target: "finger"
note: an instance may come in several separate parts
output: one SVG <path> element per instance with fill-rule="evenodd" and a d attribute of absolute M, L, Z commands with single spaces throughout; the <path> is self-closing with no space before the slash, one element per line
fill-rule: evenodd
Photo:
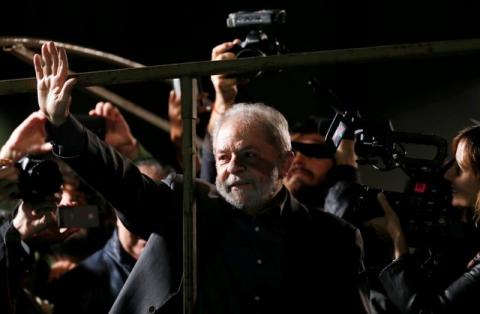
<path fill-rule="evenodd" d="M 61 201 L 58 206 L 58 207 L 62 207 L 71 208 L 76 206 L 79 204 L 75 201 Z"/>
<path fill-rule="evenodd" d="M 384 210 L 386 214 L 390 214 L 394 212 L 394 211 L 383 192 L 381 192 L 377 194 L 377 198 L 380 204 Z"/>
<path fill-rule="evenodd" d="M 217 46 L 212 49 L 212 55 L 211 53 L 212 59 L 212 60 L 216 60 L 217 56 L 229 50 L 235 46 L 235 45 L 240 43 L 240 40 L 236 39 L 234 41 L 230 42 L 226 42 Z"/>
<path fill-rule="evenodd" d="M 177 107 L 182 104 L 178 100 L 178 98 L 174 90 L 171 90 L 169 96 L 169 105 L 176 107 Z"/>
<path fill-rule="evenodd" d="M 48 142 L 49 143 L 45 143 L 41 145 L 40 149 L 40 153 L 47 153 L 51 151 L 52 151 L 53 147 L 52 144 Z"/>
<path fill-rule="evenodd" d="M 59 53 L 59 65 L 60 67 L 59 72 L 58 74 L 66 77 L 68 74 L 69 67 L 68 64 L 68 58 L 66 52 L 67 51 L 63 48 L 60 48 L 58 49 Z"/>
<path fill-rule="evenodd" d="M 37 119 L 41 122 L 45 122 L 47 121 L 47 117 L 45 115 L 42 111 L 39 110 L 34 112 L 31 114 L 37 118 L 35 119 Z"/>
<path fill-rule="evenodd" d="M 94 110 L 96 116 L 100 116 L 101 118 L 102 114 L 102 107 L 104 106 L 104 102 L 98 102 L 93 110 Z"/>
<path fill-rule="evenodd" d="M 41 56 L 39 54 L 35 54 L 33 58 L 33 60 L 36 76 L 37 81 L 43 79 L 44 75 L 43 73 Z"/>
<path fill-rule="evenodd" d="M 58 51 L 54 43 L 52 42 L 50 42 L 49 46 L 48 44 L 48 49 L 50 53 L 52 65 L 52 72 L 55 76 L 57 74 L 58 66 L 59 62 Z"/>
<path fill-rule="evenodd" d="M 44 75 L 47 76 L 52 74 L 51 69 L 52 63 L 50 53 L 48 47 L 48 43 L 42 45 L 42 55 L 44 63 Z"/>
<path fill-rule="evenodd" d="M 58 240 L 62 241 L 64 240 L 73 234 L 78 233 L 76 232 L 80 231 L 80 228 L 62 228 L 60 229 L 59 230 L 59 238 Z"/>
<path fill-rule="evenodd" d="M 74 86 L 77 82 L 77 79 L 75 78 L 71 78 L 67 80 L 63 86 L 61 91 L 60 96 L 63 100 L 67 101 L 68 98 L 70 98 L 72 90 Z"/>
<path fill-rule="evenodd" d="M 226 53 L 219 54 L 214 60 L 214 61 L 223 60 L 231 60 L 236 59 L 236 57 L 234 53 L 230 52 L 224 52 Z"/>
<path fill-rule="evenodd" d="M 110 102 L 106 102 L 103 107 L 102 110 L 102 115 L 107 118 L 114 118 L 115 116 L 115 109 L 116 109 Z"/>

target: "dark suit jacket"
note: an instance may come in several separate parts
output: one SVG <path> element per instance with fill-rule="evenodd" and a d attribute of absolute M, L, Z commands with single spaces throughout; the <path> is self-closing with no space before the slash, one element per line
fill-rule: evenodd
<path fill-rule="evenodd" d="M 54 152 L 67 162 L 113 204 L 125 225 L 133 232 L 146 238 L 150 237 L 148 244 L 110 313 L 177 313 L 181 308 L 179 295 L 182 273 L 182 177 L 177 175 L 170 176 L 164 183 L 157 183 L 142 175 L 136 167 L 70 118 L 65 124 L 57 128 L 49 127 L 49 132 L 54 144 Z M 275 308 L 267 312 L 286 313 L 319 313 L 331 309 L 343 313 L 368 313 L 368 300 L 362 258 L 362 246 L 360 234 L 353 226 L 330 214 L 308 209 L 289 194 L 281 215 L 283 234 L 282 282 Z M 217 193 L 214 186 L 200 180 L 196 181 L 194 194 L 198 212 L 197 226 L 199 286 L 209 278 L 211 272 L 221 272 L 226 270 L 221 255 L 226 248 L 222 238 L 232 222 L 234 209 Z M 200 291 L 196 311 L 204 313 L 207 307 L 212 313 L 241 313 L 235 302 L 228 303 L 237 296 L 232 292 L 239 283 L 229 278 L 218 282 L 208 292 Z"/>

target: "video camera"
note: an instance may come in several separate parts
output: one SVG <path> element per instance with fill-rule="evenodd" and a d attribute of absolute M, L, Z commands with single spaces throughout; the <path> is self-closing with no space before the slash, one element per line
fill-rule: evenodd
<path fill-rule="evenodd" d="M 451 194 L 450 185 L 442 178 L 445 171 L 444 162 L 447 156 L 447 141 L 439 136 L 394 131 L 391 121 L 374 121 L 364 118 L 357 112 L 346 111 L 345 113 L 337 113 L 331 124 L 326 136 L 326 142 L 334 152 L 346 136 L 352 136 L 355 140 L 355 152 L 359 158 L 357 163 L 370 165 L 377 170 L 386 171 L 401 168 L 410 179 L 404 192 L 383 192 L 398 215 L 408 242 L 411 247 L 427 247 L 431 248 L 441 245 L 442 237 L 447 235 L 448 226 L 454 215 L 451 205 Z M 359 192 L 358 202 L 350 214 L 353 220 L 359 223 L 365 222 L 373 218 L 383 216 L 383 210 L 377 200 L 377 195 L 381 190 L 363 186 Z M 406 147 L 411 144 L 426 146 L 435 148 L 435 155 L 432 159 L 415 158 L 409 157 Z"/>
<path fill-rule="evenodd" d="M 275 9 L 277 10 L 262 10 L 250 12 L 245 11 L 241 11 L 229 14 L 226 23 L 228 28 L 247 30 L 246 38 L 231 50 L 237 58 L 252 57 L 258 57 L 270 55 L 275 55 L 283 53 L 285 49 L 284 45 L 278 40 L 278 32 L 281 26 L 286 23 L 286 10 Z M 261 75 L 261 70 L 254 75 L 250 74 L 250 78 Z"/>

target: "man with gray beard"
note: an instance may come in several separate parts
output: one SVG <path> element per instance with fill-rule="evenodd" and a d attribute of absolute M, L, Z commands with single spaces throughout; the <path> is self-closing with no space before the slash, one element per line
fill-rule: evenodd
<path fill-rule="evenodd" d="M 226 112 L 220 117 L 212 134 L 217 174 L 216 187 L 200 180 L 196 181 L 194 194 L 197 206 L 197 291 L 195 313 L 325 313 L 329 312 L 352 313 L 369 313 L 368 298 L 362 258 L 362 244 L 359 232 L 353 226 L 330 214 L 311 209 L 299 203 L 283 186 L 282 181 L 289 169 L 293 158 L 287 120 L 276 109 L 260 104 L 241 104 Z M 67 61 L 65 52 L 49 42 L 42 47 L 43 67 L 40 55 L 34 57 L 40 110 L 49 120 L 47 127 L 56 155 L 66 161 L 89 183 L 114 205 L 120 218 L 133 233 L 149 239 L 148 243 L 110 313 L 181 313 L 182 251 L 182 177 L 178 175 L 169 176 L 163 183 L 157 183 L 140 173 L 136 167 L 87 130 L 69 114 L 71 89 L 76 81 L 67 78 Z"/>

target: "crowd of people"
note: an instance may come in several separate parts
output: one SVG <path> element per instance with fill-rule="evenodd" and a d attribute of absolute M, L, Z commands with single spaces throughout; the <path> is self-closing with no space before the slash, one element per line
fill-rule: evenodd
<path fill-rule="evenodd" d="M 480 292 L 480 249 L 472 239 L 474 232 L 456 240 L 473 243 L 452 273 L 456 278 L 433 279 L 427 261 L 431 256 L 419 254 L 410 247 L 396 212 L 382 192 L 377 196 L 384 215 L 366 221 L 356 220 L 362 188 L 358 175 L 355 139 L 344 138 L 336 150 L 331 150 L 325 135 L 331 121 L 311 116 L 291 126 L 280 111 L 261 103 L 237 103 L 238 81 L 230 75 L 213 75 L 215 96 L 202 148 L 199 178 L 193 182 L 197 214 L 197 271 L 195 313 L 315 313 L 363 313 L 473 313 L 476 292 Z M 182 171 L 161 163 L 146 150 L 132 133 L 122 113 L 110 103 L 99 102 L 89 113 L 106 120 L 105 138 L 100 138 L 81 124 L 71 113 L 75 105 L 71 93 L 77 81 L 69 76 L 66 51 L 49 41 L 34 58 L 39 109 L 21 123 L 0 150 L 0 200 L 19 200 L 10 217 L 0 226 L 0 305 L 8 313 L 180 313 L 182 309 L 182 204 L 183 182 Z M 453 159 L 445 165 L 445 177 L 452 186 L 452 206 L 463 212 L 461 223 L 475 228 L 480 212 L 480 127 L 474 126 L 460 132 L 452 142 Z M 25 171 L 18 166 L 18 161 L 27 156 L 40 156 L 58 166 L 64 182 L 47 193 L 29 186 L 25 192 Z M 86 204 L 96 206 L 100 219 L 97 227 L 107 231 L 98 235 L 90 229 L 58 226 L 60 211 L 72 210 Z M 179 97 L 172 91 L 169 97 L 172 142 L 178 143 L 182 135 Z M 212 51 L 212 61 L 236 58 L 232 48 L 239 43 L 238 39 L 216 46 Z M 80 244 L 67 250 L 73 238 Z"/>

